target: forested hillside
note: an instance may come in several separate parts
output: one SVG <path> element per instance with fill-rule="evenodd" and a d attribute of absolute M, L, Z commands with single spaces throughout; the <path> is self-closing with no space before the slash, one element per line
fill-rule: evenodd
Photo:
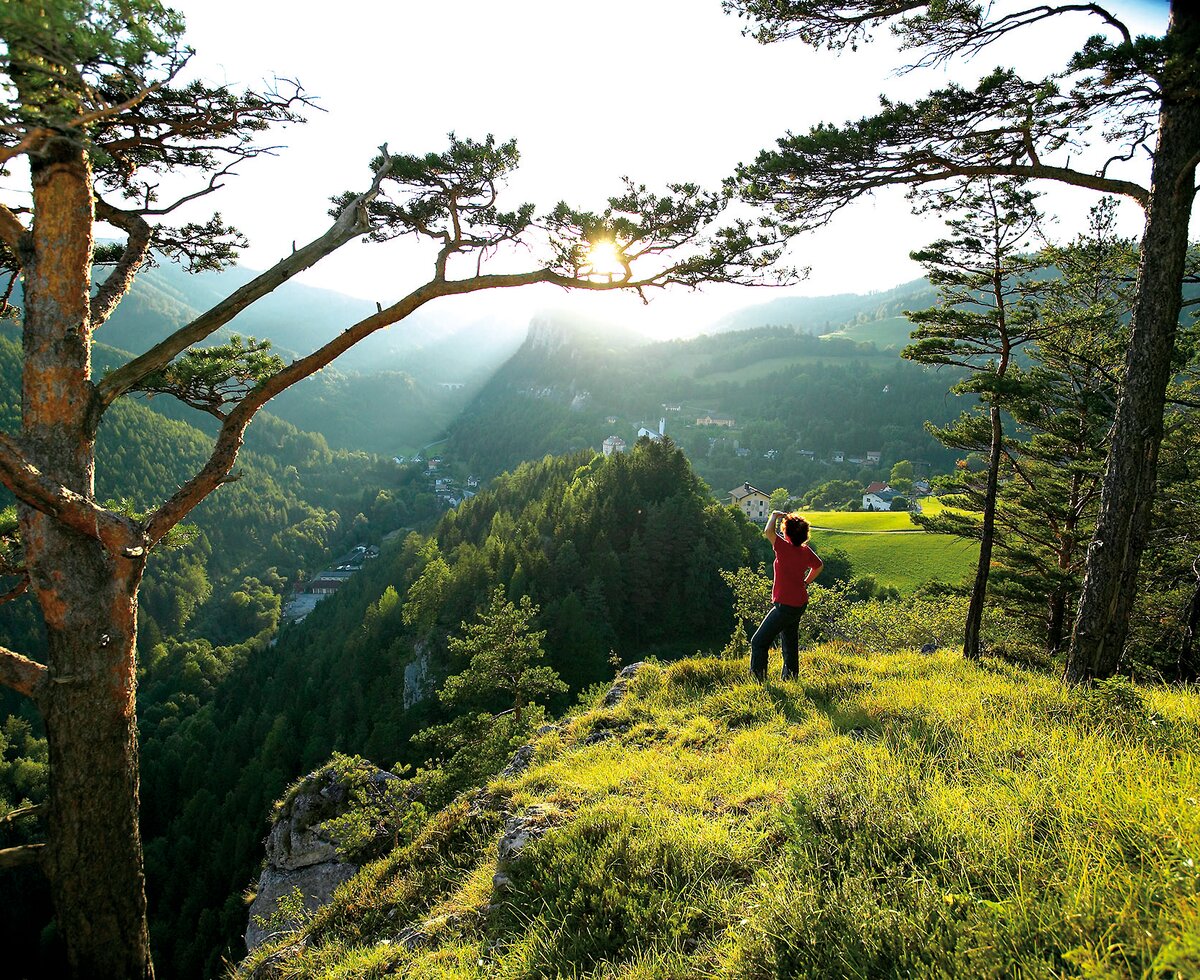
<path fill-rule="evenodd" d="M 320 435 L 305 432 L 266 414 L 249 431 L 238 476 L 196 509 L 177 548 L 166 550 L 151 562 L 141 596 L 139 644 L 146 653 L 163 639 L 195 634 L 228 643 L 243 640 L 277 621 L 281 589 L 317 567 L 330 552 L 361 540 L 377 541 L 387 532 L 435 515 L 436 503 L 407 471 L 362 453 L 333 452 Z M 105 464 L 97 470 L 97 498 L 127 501 L 128 509 L 139 513 L 165 498 L 206 458 L 211 441 L 204 431 L 154 410 L 161 406 L 182 414 L 168 398 L 147 404 L 129 399 L 115 406 L 98 433 Z M 0 425 L 13 425 L 19 400 L 19 345 L 0 335 Z M 5 607 L 0 626 L 7 641 L 36 652 L 42 647 L 30 607 L 21 599 Z M 247 607 L 231 608 L 228 599 L 239 589 L 250 589 L 260 597 Z"/>
<path fill-rule="evenodd" d="M 272 413 L 304 430 L 322 434 L 333 448 L 390 454 L 409 452 L 436 437 L 489 375 L 520 343 L 521 330 L 494 320 L 456 320 L 420 313 L 395 329 L 381 332 L 350 351 L 333 366 L 272 401 Z M 170 334 L 256 275 L 256 270 L 235 267 L 218 272 L 187 273 L 174 262 L 163 261 L 137 276 L 126 298 L 96 336 L 103 345 L 121 351 L 139 351 Z M 241 313 L 208 341 L 222 343 L 234 334 L 269 339 L 278 353 L 290 359 L 306 354 L 373 310 L 373 304 L 360 298 L 292 282 Z M 95 272 L 101 280 L 108 272 L 101 266 Z M 14 299 L 20 301 L 19 286 Z"/>
<path fill-rule="evenodd" d="M 814 297 L 786 297 L 748 306 L 724 317 L 716 323 L 714 332 L 746 329 L 774 325 L 789 325 L 804 333 L 817 336 L 833 333 L 848 326 L 878 324 L 900 316 L 906 311 L 921 309 L 932 304 L 936 298 L 936 292 L 927 279 L 921 278 L 883 290 Z M 870 272 L 864 272 L 864 287 L 869 288 Z"/>
<path fill-rule="evenodd" d="M 869 451 L 880 451 L 886 465 L 904 458 L 927 461 L 937 469 L 951 466 L 954 456 L 925 432 L 925 420 L 947 421 L 961 408 L 946 395 L 955 373 L 934 371 L 900 359 L 897 353 L 843 339 L 818 339 L 788 327 L 766 327 L 637 347 L 620 347 L 557 322 L 542 322 L 451 428 L 450 450 L 480 473 L 493 473 L 543 453 L 595 447 L 613 433 L 632 443 L 641 424 L 657 430 L 660 419 L 666 419 L 666 431 L 685 451 L 700 475 L 719 493 L 748 480 L 766 490 L 782 485 L 797 493 L 835 477 L 858 478 L 859 465 L 830 466 L 829 457 L 838 449 L 861 459 Z M 721 413 L 737 423 L 733 430 L 695 424 L 706 413 Z"/>
<path fill-rule="evenodd" d="M 269 807 L 291 781 L 325 761 L 333 750 L 362 754 L 382 765 L 423 764 L 454 752 L 408 742 L 421 728 L 453 721 L 456 713 L 431 696 L 443 677 L 461 666 L 446 643 L 500 585 L 513 597 L 529 595 L 537 609 L 548 663 L 570 686 L 553 705 L 562 709 L 582 689 L 611 675 L 613 663 L 653 652 L 672 657 L 723 644 L 734 628 L 729 593 L 719 573 L 764 559 L 766 550 L 759 531 L 711 499 L 681 453 L 669 445 L 647 443 L 609 461 L 590 453 L 526 464 L 444 518 L 430 539 L 413 534 L 355 577 L 297 626 L 284 627 L 275 643 L 219 647 L 200 641 L 172 646 L 143 689 L 143 818 L 154 938 L 161 970 L 173 977 L 212 975 L 222 955 L 235 955 L 247 919 L 240 889 L 256 875 Z M 492 751 L 506 753 L 538 716 L 530 715 L 520 728 L 497 735 Z M 441 793 L 451 792 L 470 772 L 451 766 Z M 477 763 L 487 767 L 492 755 L 476 748 Z"/>

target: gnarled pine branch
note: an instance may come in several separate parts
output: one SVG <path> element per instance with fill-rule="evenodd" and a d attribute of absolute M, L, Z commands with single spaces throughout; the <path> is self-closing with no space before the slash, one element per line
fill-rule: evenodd
<path fill-rule="evenodd" d="M 139 213 L 117 209 L 97 197 L 96 202 L 96 214 L 98 218 L 123 230 L 128 236 L 123 253 L 113 269 L 90 301 L 90 315 L 93 329 L 106 321 L 129 289 L 137 272 L 149 251 L 153 230 Z"/>
<path fill-rule="evenodd" d="M 134 523 L 99 506 L 93 501 L 49 478 L 28 460 L 15 440 L 5 433 L 0 433 L 0 481 L 21 501 L 84 535 L 101 541 L 111 554 L 121 554 L 132 548 L 144 547 L 140 530 Z"/>
<path fill-rule="evenodd" d="M 390 166 L 390 157 L 383 148 L 383 160 L 369 189 L 348 204 L 325 233 L 291 254 L 234 292 L 224 300 L 149 350 L 105 377 L 97 386 L 101 407 L 105 408 L 147 376 L 162 369 L 175 357 L 191 346 L 201 341 L 232 319 L 236 314 L 358 235 L 367 233 L 370 229 L 365 212 L 365 205 L 379 193 L 380 185 Z"/>
<path fill-rule="evenodd" d="M 42 844 L 29 844 L 10 848 L 0 849 L 0 870 L 7 870 L 39 863 L 42 858 L 42 853 L 46 845 Z"/>
<path fill-rule="evenodd" d="M 37 703 L 40 695 L 48 680 L 48 671 L 46 666 L 4 647 L 0 647 L 0 683 L 25 696 Z"/>

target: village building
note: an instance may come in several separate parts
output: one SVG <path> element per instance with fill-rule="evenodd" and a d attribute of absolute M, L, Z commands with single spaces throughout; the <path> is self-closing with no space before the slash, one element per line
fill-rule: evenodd
<path fill-rule="evenodd" d="M 701 426 L 714 426 L 730 428 L 734 428 L 736 424 L 734 419 L 730 417 L 718 414 L 710 413 L 704 415 L 696 418 L 696 425 Z"/>
<path fill-rule="evenodd" d="M 730 491 L 731 503 L 737 506 L 753 522 L 765 524 L 770 514 L 770 495 L 746 482 Z"/>
<path fill-rule="evenodd" d="M 665 435 L 665 418 L 661 418 L 657 432 L 644 426 L 638 429 L 637 438 L 647 437 L 652 441 L 661 441 Z"/>
<path fill-rule="evenodd" d="M 892 489 L 885 483 L 873 482 L 865 489 L 862 501 L 862 509 L 868 511 L 887 511 L 891 509 L 892 501 L 897 497 L 902 495 L 897 491 Z"/>
<path fill-rule="evenodd" d="M 844 451 L 833 451 L 831 455 L 831 461 L 835 463 L 841 463 L 845 461 L 845 455 Z"/>
<path fill-rule="evenodd" d="M 602 451 L 604 456 L 610 456 L 616 453 L 622 453 L 626 451 L 627 445 L 624 439 L 616 435 L 612 435 L 605 439 L 602 445 Z"/>
<path fill-rule="evenodd" d="M 307 593 L 317 595 L 331 595 L 336 593 L 357 570 L 352 568 L 338 568 L 322 571 L 309 582 L 306 588 Z"/>
<path fill-rule="evenodd" d="M 868 464 L 878 465 L 881 461 L 881 452 L 877 451 L 868 451 L 866 454 L 866 460 Z"/>

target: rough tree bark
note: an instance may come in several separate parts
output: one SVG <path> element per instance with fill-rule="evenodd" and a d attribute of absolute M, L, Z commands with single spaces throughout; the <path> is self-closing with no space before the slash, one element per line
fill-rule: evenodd
<path fill-rule="evenodd" d="M 110 536 L 107 544 L 23 501 L 18 505 L 21 536 L 31 586 L 44 615 L 48 649 L 47 680 L 34 697 L 46 724 L 51 766 L 47 818 L 49 842 L 42 859 L 50 880 L 60 931 L 71 938 L 67 945 L 70 967 L 78 977 L 152 977 L 140 842 L 137 824 L 138 779 L 134 657 L 137 587 L 144 569 L 146 550 L 132 524 L 126 542 Z M 65 135 L 49 139 L 29 158 L 36 218 L 28 234 L 22 236 L 25 294 L 21 445 L 26 459 L 44 476 L 87 500 L 93 497 L 95 432 L 99 417 L 91 371 L 90 267 L 92 259 L 93 195 L 88 157 L 78 140 Z"/>
<path fill-rule="evenodd" d="M 1129 617 L 1136 594 L 1137 574 L 1151 520 L 1156 484 L 1158 455 L 1163 433 L 1163 405 L 1170 376 L 1182 299 L 1182 286 L 1197 162 L 1200 157 L 1200 95 L 1189 85 L 1165 92 L 1159 116 L 1159 131 L 1138 274 L 1130 343 L 1125 366 L 1126 381 L 1118 403 L 1095 535 L 1091 542 L 1064 680 L 1075 685 L 1110 676 L 1117 670 L 1128 631 Z M 1178 37 L 1186 53 L 1179 56 L 1193 67 L 1200 54 L 1200 10 L 1194 5 L 1175 2 L 1172 6 L 1170 34 Z"/>

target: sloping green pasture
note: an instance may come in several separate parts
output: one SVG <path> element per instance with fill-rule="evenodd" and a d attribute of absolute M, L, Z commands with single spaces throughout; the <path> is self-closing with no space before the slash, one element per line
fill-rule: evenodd
<path fill-rule="evenodd" d="M 842 548 L 850 556 L 855 575 L 874 575 L 880 584 L 908 592 L 929 581 L 958 584 L 973 572 L 978 558 L 978 543 L 948 536 L 925 533 L 914 527 L 906 512 L 803 512 L 813 526 L 812 545 L 819 555 L 822 548 Z M 923 503 L 927 510 L 940 505 Z"/>
<path fill-rule="evenodd" d="M 876 344 L 880 349 L 893 348 L 893 353 L 912 343 L 911 336 L 914 326 L 906 317 L 899 316 L 881 319 L 859 324 L 851 324 L 821 336 L 829 338 L 847 338 L 856 342 L 870 342 Z"/>
<path fill-rule="evenodd" d="M 590 708 L 539 739 L 529 768 L 435 814 L 411 842 L 366 868 L 302 929 L 255 953 L 240 974 L 277 977 L 552 978 L 647 980 L 797 978 L 1183 978 L 1200 974 L 1200 693 L 1109 684 L 1090 692 L 1066 691 L 1055 679 L 991 661 L 973 664 L 951 653 L 856 656 L 818 647 L 804 653 L 796 681 L 750 683 L 743 662 L 700 658 L 642 666 L 619 705 Z M 519 820 L 527 838 L 515 854 L 500 860 L 497 843 Z"/>

